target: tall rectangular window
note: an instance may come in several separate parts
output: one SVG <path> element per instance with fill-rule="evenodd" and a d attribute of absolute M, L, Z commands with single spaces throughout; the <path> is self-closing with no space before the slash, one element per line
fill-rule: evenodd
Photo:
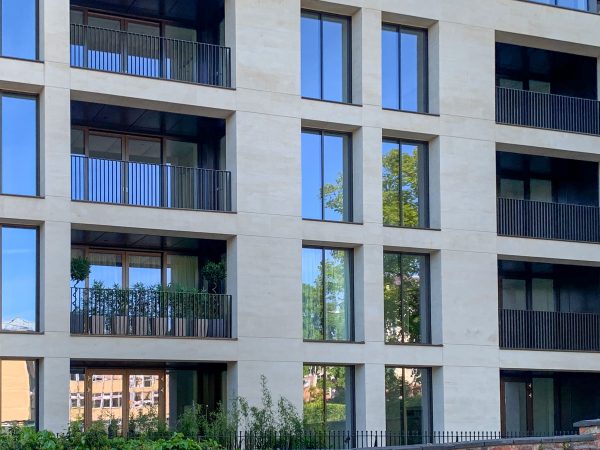
<path fill-rule="evenodd" d="M 303 10 L 301 22 L 301 88 L 303 97 L 340 102 L 351 102 L 350 49 L 350 19 L 346 17 Z"/>
<path fill-rule="evenodd" d="M 33 427 L 37 426 L 38 396 L 38 374 L 37 361 L 33 360 L 4 359 L 6 360 L 0 360 L 0 424 L 2 428 L 13 426 L 29 426 Z"/>
<path fill-rule="evenodd" d="M 354 371 L 352 366 L 338 366 L 304 365 L 303 378 L 303 391 L 304 405 L 303 412 L 304 422 L 310 431 L 345 431 L 351 434 L 354 428 Z M 334 446 L 334 448 L 343 448 L 347 443 L 341 447 Z M 330 446 L 338 443 L 329 442 Z M 342 439 L 347 435 L 343 434 Z"/>
<path fill-rule="evenodd" d="M 340 341 L 349 341 L 353 339 L 353 298 L 352 277 L 353 255 L 352 250 L 346 249 L 320 248 L 309 248 L 305 247 L 302 254 L 302 284 L 303 306 L 303 329 L 304 339 L 313 340 Z"/>
<path fill-rule="evenodd" d="M 533 2 L 556 6 L 584 11 L 597 12 L 597 0 L 529 0 Z"/>
<path fill-rule="evenodd" d="M 416 112 L 428 112 L 427 71 L 427 31 L 398 25 L 384 24 L 382 31 L 382 104 L 384 108 Z"/>
<path fill-rule="evenodd" d="M 427 368 L 386 367 L 385 376 L 386 440 L 386 445 L 393 446 L 429 443 L 431 436 L 432 410 L 431 393 L 431 370 Z"/>
<path fill-rule="evenodd" d="M 428 145 L 423 142 L 414 142 L 391 139 L 384 139 L 382 146 L 382 171 L 383 225 L 394 226 L 427 228 L 429 224 L 428 162 Z"/>
<path fill-rule="evenodd" d="M 430 343 L 430 300 L 429 277 L 429 255 L 384 252 L 384 299 L 385 337 L 386 343 L 402 344 L 407 343 Z"/>
<path fill-rule="evenodd" d="M 0 133 L 0 193 L 33 196 L 38 195 L 38 122 L 37 99 L 33 97 L 0 92 L 0 120 L 1 124 Z"/>
<path fill-rule="evenodd" d="M 309 219 L 352 222 L 352 165 L 349 135 L 322 131 L 303 130 L 302 135 L 302 218 Z"/>
<path fill-rule="evenodd" d="M 1 46 L 0 56 L 34 60 L 38 58 L 38 0 L 0 0 L 0 48 Z"/>
<path fill-rule="evenodd" d="M 0 315 L 2 331 L 35 331 L 39 328 L 37 324 L 38 296 L 38 231 L 34 228 L 25 228 L 9 226 L 0 226 L 0 245 L 2 253 L 0 263 L 1 280 L 0 299 Z"/>

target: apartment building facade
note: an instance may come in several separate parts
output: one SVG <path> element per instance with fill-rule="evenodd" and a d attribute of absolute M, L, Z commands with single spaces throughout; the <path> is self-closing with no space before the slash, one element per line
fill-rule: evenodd
<path fill-rule="evenodd" d="M 127 431 L 133 418 L 152 410 L 172 426 L 193 401 L 212 409 L 239 396 L 257 403 L 263 374 L 275 396 L 285 396 L 317 429 L 386 431 L 420 436 L 441 430 L 543 433 L 572 429 L 572 422 L 600 415 L 600 188 L 599 17 L 597 2 L 585 0 L 159 0 L 0 0 L 0 245 L 1 249 L 0 422 L 63 431 L 71 420 L 102 421 Z M 72 264 L 91 267 L 80 280 L 72 276 Z"/>

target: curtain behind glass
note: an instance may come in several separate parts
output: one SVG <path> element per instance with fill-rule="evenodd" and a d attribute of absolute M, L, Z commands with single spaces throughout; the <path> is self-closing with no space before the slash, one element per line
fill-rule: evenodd
<path fill-rule="evenodd" d="M 199 276 L 198 263 L 198 259 L 196 256 L 178 255 L 171 255 L 167 255 L 167 283 L 172 285 L 177 288 L 190 289 L 197 289 Z"/>
<path fill-rule="evenodd" d="M 128 282 L 130 288 L 138 286 L 151 287 L 161 284 L 161 275 L 162 259 L 160 256 L 142 255 L 130 255 L 128 262 Z"/>
<path fill-rule="evenodd" d="M 91 253 L 87 256 L 90 263 L 89 287 L 91 287 L 96 283 L 101 283 L 104 288 L 113 288 L 113 286 L 121 287 L 123 282 L 123 266 L 122 257 L 120 254 L 102 253 Z"/>

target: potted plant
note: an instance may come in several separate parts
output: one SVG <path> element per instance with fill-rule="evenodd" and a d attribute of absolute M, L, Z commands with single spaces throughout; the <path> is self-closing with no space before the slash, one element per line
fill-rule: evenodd
<path fill-rule="evenodd" d="M 127 335 L 128 333 L 129 303 L 130 291 L 126 289 L 121 289 L 116 283 L 110 293 L 111 298 L 109 303 L 110 307 L 111 325 L 112 334 L 119 335 Z"/>
<path fill-rule="evenodd" d="M 72 289 L 72 305 L 70 319 L 70 327 L 71 333 L 78 334 L 84 333 L 84 310 L 87 306 L 85 292 L 78 288 L 78 284 L 83 281 L 90 275 L 91 265 L 85 257 L 75 257 L 71 259 L 71 271 L 70 275 L 71 279 L 74 283 Z"/>
<path fill-rule="evenodd" d="M 222 315 L 220 304 L 221 299 L 217 291 L 222 289 L 222 285 L 226 278 L 226 269 L 225 262 L 222 260 L 218 262 L 209 261 L 202 267 L 201 274 L 206 283 L 208 292 L 202 300 L 205 305 L 202 310 L 206 311 L 209 326 L 207 335 L 213 337 L 223 337 L 227 334 L 225 328 L 225 321 Z"/>
<path fill-rule="evenodd" d="M 109 312 L 109 307 L 108 303 L 109 297 L 107 290 L 101 281 L 94 281 L 91 288 L 89 290 L 88 303 L 89 301 L 89 329 L 91 334 L 96 335 L 105 334 L 106 330 L 105 324 L 106 322 L 106 313 Z"/>
<path fill-rule="evenodd" d="M 209 318 L 206 301 L 208 296 L 205 292 L 200 291 L 196 289 L 192 289 L 185 293 L 187 298 L 185 306 L 186 310 L 186 316 L 188 319 L 189 335 L 197 337 L 204 337 L 208 336 L 209 324 Z"/>
<path fill-rule="evenodd" d="M 143 283 L 136 283 L 130 292 L 133 308 L 133 325 L 135 334 L 139 336 L 149 335 L 150 327 L 150 316 L 151 314 L 153 301 L 156 293 L 154 289 L 146 287 Z"/>
<path fill-rule="evenodd" d="M 180 287 L 172 286 L 169 290 L 168 294 L 170 306 L 171 318 L 171 328 L 174 336 L 187 336 L 187 320 L 189 316 L 188 296 Z"/>
<path fill-rule="evenodd" d="M 169 330 L 169 314 L 170 310 L 169 303 L 170 293 L 164 290 L 161 285 L 156 285 L 154 289 L 154 294 L 156 297 L 156 301 L 151 306 L 149 313 L 152 316 L 150 320 L 152 325 L 153 335 L 160 336 L 167 335 Z"/>

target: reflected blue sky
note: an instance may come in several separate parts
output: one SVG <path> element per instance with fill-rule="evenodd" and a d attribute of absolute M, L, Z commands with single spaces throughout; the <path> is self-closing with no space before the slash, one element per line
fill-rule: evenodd
<path fill-rule="evenodd" d="M 14 57 L 28 59 L 36 59 L 37 48 L 36 0 L 1 0 L 1 26 L 2 34 L 1 38 L 2 46 L 1 52 L 2 56 Z"/>

